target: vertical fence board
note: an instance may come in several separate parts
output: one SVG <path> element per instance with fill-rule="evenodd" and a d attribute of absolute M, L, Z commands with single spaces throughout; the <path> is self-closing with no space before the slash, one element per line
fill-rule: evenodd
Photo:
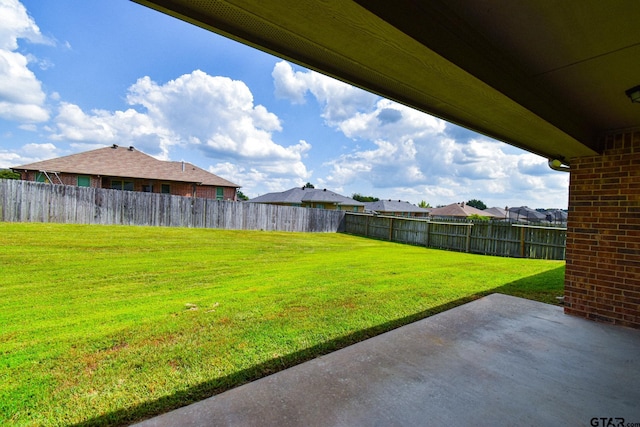
<path fill-rule="evenodd" d="M 454 222 L 448 223 L 406 218 L 364 215 L 341 211 L 200 199 L 160 194 L 122 191 L 106 189 L 55 185 L 14 180 L 0 180 L 0 220 L 8 222 L 45 222 L 136 225 L 309 232 L 333 232 L 342 231 L 352 234 L 416 245 L 466 252 L 504 256 L 550 259 L 565 259 L 566 228 L 542 227 L 496 222 L 482 222 L 476 223 Z"/>
<path fill-rule="evenodd" d="M 251 203 L 220 201 L 209 199 L 191 198 L 162 194 L 123 191 L 108 189 L 70 186 L 0 179 L 0 220 L 8 222 L 49 222 L 72 223 L 188 227 L 286 231 L 337 232 L 340 227 L 344 227 L 345 212 Z"/>
<path fill-rule="evenodd" d="M 431 221 L 425 219 L 393 218 L 389 217 L 347 213 L 345 220 L 345 232 L 351 234 L 384 240 L 391 240 L 397 242 L 442 249 L 499 256 L 562 260 L 565 256 L 566 229 L 557 227 L 545 227 L 516 224 L 505 222 L 480 222 L 476 223 Z"/>

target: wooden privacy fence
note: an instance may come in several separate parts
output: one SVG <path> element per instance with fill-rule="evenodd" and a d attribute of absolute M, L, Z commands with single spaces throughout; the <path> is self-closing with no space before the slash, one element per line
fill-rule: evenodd
<path fill-rule="evenodd" d="M 351 234 L 409 244 L 456 251 L 501 256 L 561 260 L 565 259 L 566 228 L 535 226 L 502 222 L 479 222 L 475 223 L 447 222 L 437 222 L 421 219 L 415 219 L 347 213 L 345 220 L 345 232 Z"/>
<path fill-rule="evenodd" d="M 254 203 L 234 202 L 176 196 L 164 194 L 135 192 L 86 187 L 80 187 L 13 180 L 0 180 L 0 221 L 13 222 L 46 222 L 86 224 L 162 226 L 280 231 L 319 232 L 332 232 L 343 231 L 345 211 L 337 211 L 280 206 Z"/>

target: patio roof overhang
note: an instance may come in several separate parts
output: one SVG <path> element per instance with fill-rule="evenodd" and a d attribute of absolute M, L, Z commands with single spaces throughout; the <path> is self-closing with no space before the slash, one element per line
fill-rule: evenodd
<path fill-rule="evenodd" d="M 132 0 L 162 12 L 436 116 L 483 134 L 548 158 L 559 159 L 568 164 L 573 157 L 594 155 L 601 151 L 600 136 L 613 131 L 640 127 L 640 106 L 631 103 L 624 91 L 640 84 L 640 35 L 637 19 L 640 15 L 640 3 L 636 0 L 562 2 L 485 0 L 353 0 L 270 0 L 219 0 L 203 1 L 181 0 Z"/>

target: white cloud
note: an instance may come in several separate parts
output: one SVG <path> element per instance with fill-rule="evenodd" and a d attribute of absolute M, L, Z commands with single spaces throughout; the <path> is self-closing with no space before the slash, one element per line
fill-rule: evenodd
<path fill-rule="evenodd" d="M 18 150 L 14 150 L 10 151 L 0 150 L 0 168 L 9 168 L 52 158 L 62 155 L 55 145 L 50 143 L 27 143 Z"/>
<path fill-rule="evenodd" d="M 308 143 L 301 143 L 287 147 L 275 143 L 272 139 L 272 132 L 282 130 L 279 118 L 261 105 L 254 105 L 252 93 L 244 83 L 224 77 L 210 76 L 201 71 L 197 70 L 189 74 L 184 75 L 163 85 L 159 85 L 147 77 L 138 80 L 130 89 L 127 99 L 130 104 L 144 106 L 150 119 L 156 123 L 161 123 L 172 131 L 182 144 L 195 145 L 209 157 L 259 162 L 268 159 L 273 162 L 300 162 L 301 154 L 308 150 Z"/>
<path fill-rule="evenodd" d="M 306 93 L 311 93 L 322 107 L 325 123 L 358 143 L 349 153 L 337 155 L 325 162 L 324 166 L 329 168 L 327 176 L 317 181 L 330 188 L 362 193 L 366 188 L 373 196 L 395 199 L 405 197 L 414 202 L 425 200 L 434 205 L 479 198 L 503 206 L 525 201 L 538 206 L 566 206 L 568 177 L 551 170 L 546 166 L 546 159 L 532 154 L 513 149 L 509 146 L 461 129 L 431 116 L 370 94 L 310 71 L 295 71 L 285 61 L 275 65 L 272 75 L 278 95 L 297 103 L 303 102 Z"/>
<path fill-rule="evenodd" d="M 0 0 L 0 21 L 3 25 L 0 25 L 0 49 L 12 51 L 18 49 L 18 44 L 17 39 L 22 38 L 28 40 L 34 43 L 50 43 L 41 33 L 34 20 L 29 16 L 25 7 L 17 0 Z"/>
<path fill-rule="evenodd" d="M 147 77 L 141 78 L 128 89 L 127 102 L 133 107 L 142 107 L 140 112 L 133 108 L 122 111 L 93 110 L 87 113 L 76 105 L 62 102 L 55 120 L 55 131 L 51 137 L 55 140 L 65 140 L 79 143 L 133 145 L 142 150 L 161 159 L 168 159 L 178 150 L 197 152 L 222 163 L 231 162 L 244 165 L 243 169 L 234 176 L 220 175 L 239 184 L 243 183 L 243 173 L 255 170 L 264 182 L 306 179 L 310 174 L 302 160 L 312 146 L 305 140 L 286 146 L 275 143 L 271 133 L 282 130 L 279 118 L 261 105 L 254 105 L 252 91 L 242 82 L 223 77 L 213 76 L 197 70 L 160 85 Z"/>
<path fill-rule="evenodd" d="M 380 97 L 313 71 L 300 71 L 294 72 L 290 64 L 283 60 L 275 65 L 272 75 L 274 82 L 276 96 L 288 99 L 295 103 L 303 103 L 308 90 L 323 107 L 323 112 L 322 116 L 329 124 L 333 125 L 351 117 L 359 111 L 371 108 Z"/>
<path fill-rule="evenodd" d="M 272 73 L 272 76 L 274 80 L 275 92 L 276 97 L 288 99 L 295 104 L 303 104 L 305 101 L 305 97 L 308 87 L 305 77 L 307 73 L 294 73 L 292 67 L 286 62 L 283 61 L 276 64 Z"/>
<path fill-rule="evenodd" d="M 44 105 L 46 98 L 40 82 L 32 71 L 28 68 L 29 58 L 21 53 L 15 52 L 18 48 L 18 39 L 24 39 L 36 43 L 48 43 L 47 39 L 42 36 L 39 29 L 22 4 L 16 0 L 0 0 L 0 118 L 8 120 L 31 123 L 49 120 L 49 114 Z M 48 62 L 44 61 L 41 66 L 52 66 Z"/>
<path fill-rule="evenodd" d="M 55 120 L 56 130 L 51 139 L 62 141 L 69 141 L 108 145 L 113 143 L 124 146 L 133 145 L 142 150 L 163 159 L 168 159 L 169 148 L 175 143 L 175 138 L 171 131 L 157 124 L 147 115 L 140 113 L 133 109 L 113 112 L 102 110 L 94 110 L 89 114 L 85 113 L 81 108 L 76 105 L 62 102 Z"/>
<path fill-rule="evenodd" d="M 368 182 L 377 197 L 396 199 L 405 197 L 416 203 L 424 199 L 433 206 L 479 198 L 489 205 L 510 206 L 525 204 L 541 207 L 566 207 L 568 176 L 546 168 L 546 160 L 529 153 L 507 154 L 505 145 L 491 140 L 480 139 L 465 143 L 445 138 L 430 141 L 430 148 L 426 150 L 424 142 L 416 147 L 416 155 L 412 157 L 412 149 L 407 148 L 407 144 L 388 144 L 375 150 L 357 152 L 334 160 L 332 174 L 327 178 L 330 184 L 345 186 L 357 179 Z M 523 163 L 535 165 L 536 176 L 518 168 Z M 353 170 L 352 176 L 343 172 Z"/>
<path fill-rule="evenodd" d="M 0 150 L 0 168 L 5 169 L 14 166 L 27 163 L 27 162 L 20 161 L 22 157 L 17 153 L 13 151 Z"/>
<path fill-rule="evenodd" d="M 32 158 L 43 159 L 48 159 L 54 157 L 58 154 L 58 149 L 54 144 L 50 143 L 28 143 L 22 147 L 21 152 L 28 156 Z"/>
<path fill-rule="evenodd" d="M 18 128 L 26 131 L 35 132 L 38 130 L 37 125 L 32 123 L 23 123 L 25 124 L 18 125 Z"/>
<path fill-rule="evenodd" d="M 310 176 L 310 172 L 303 171 L 299 171 L 298 175 L 287 173 L 275 173 L 267 167 L 262 167 L 265 165 L 259 165 L 255 167 L 246 167 L 238 163 L 224 162 L 210 167 L 209 171 L 217 175 L 222 176 L 231 181 L 237 183 L 242 183 L 241 191 L 249 198 L 253 198 L 266 193 L 283 191 L 296 186 L 300 186 L 307 182 Z"/>

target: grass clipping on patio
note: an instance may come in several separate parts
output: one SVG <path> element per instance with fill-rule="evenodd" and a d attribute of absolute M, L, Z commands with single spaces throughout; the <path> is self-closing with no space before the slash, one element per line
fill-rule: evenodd
<path fill-rule="evenodd" d="M 211 395 L 492 292 L 500 292 L 553 303 L 563 288 L 564 262 L 492 257 L 434 250 L 367 239 L 341 234 L 316 234 L 139 227 L 0 223 L 0 424 L 51 425 L 82 423 L 89 425 L 118 425 L 161 413 Z"/>

